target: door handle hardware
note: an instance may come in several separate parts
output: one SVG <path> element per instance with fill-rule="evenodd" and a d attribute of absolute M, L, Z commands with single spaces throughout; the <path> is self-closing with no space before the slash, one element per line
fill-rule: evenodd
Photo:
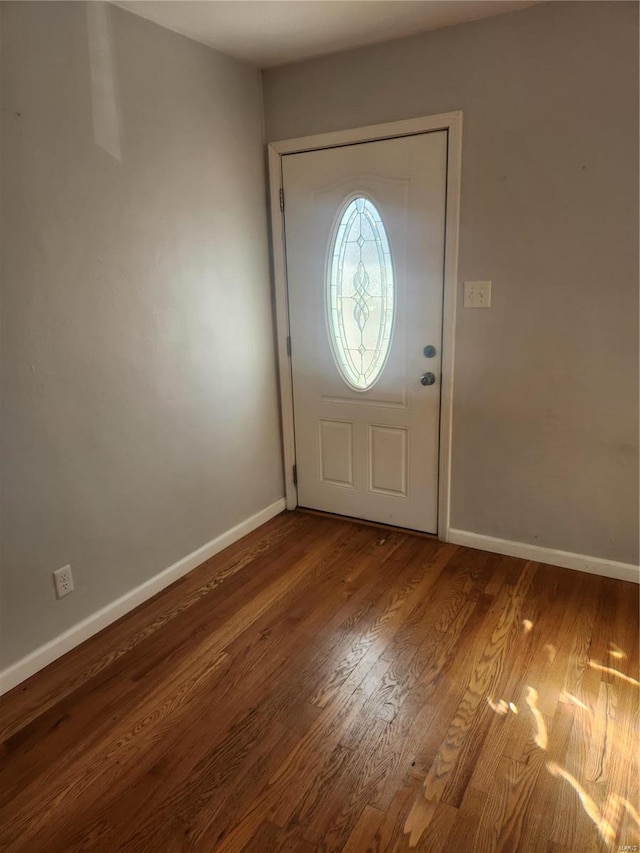
<path fill-rule="evenodd" d="M 423 386 L 429 386 L 435 384 L 436 380 L 435 374 L 431 372 L 426 372 L 421 376 L 420 381 Z"/>

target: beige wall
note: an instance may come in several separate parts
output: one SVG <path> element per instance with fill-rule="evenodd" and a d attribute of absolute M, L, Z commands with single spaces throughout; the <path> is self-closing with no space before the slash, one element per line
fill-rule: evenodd
<path fill-rule="evenodd" d="M 638 7 L 636 3 L 554 2 L 469 24 L 264 72 L 267 137 L 274 140 L 460 109 L 464 111 L 463 164 L 459 279 L 492 279 L 494 303 L 489 311 L 464 310 L 458 300 L 453 445 L 452 527 L 474 532 L 624 562 L 638 562 Z"/>
<path fill-rule="evenodd" d="M 256 70 L 114 7 L 92 15 L 89 40 L 86 3 L 3 3 L 2 221 L 2 462 L 3 488 L 2 567 L 2 663 L 4 667 L 280 497 L 282 490 L 265 206 L 261 81 Z M 72 564 L 76 589 L 72 596 L 55 601 L 51 571 Z M 112 92 L 104 24 L 110 25 L 116 90 Z M 122 158 L 117 160 L 118 136 L 114 118 L 120 121 Z"/>

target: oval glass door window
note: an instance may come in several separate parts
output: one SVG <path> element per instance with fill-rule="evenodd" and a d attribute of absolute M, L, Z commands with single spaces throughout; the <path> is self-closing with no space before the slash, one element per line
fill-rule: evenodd
<path fill-rule="evenodd" d="M 335 361 L 345 382 L 355 390 L 363 391 L 371 388 L 381 375 L 389 353 L 394 323 L 395 305 L 395 285 L 389 242 L 380 214 L 374 204 L 364 196 L 350 200 L 339 219 L 332 238 L 330 260 L 327 277 L 327 316 L 330 342 Z"/>

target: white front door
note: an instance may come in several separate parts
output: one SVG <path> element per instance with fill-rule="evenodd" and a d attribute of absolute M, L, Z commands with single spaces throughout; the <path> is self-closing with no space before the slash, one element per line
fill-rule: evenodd
<path fill-rule="evenodd" d="M 299 505 L 428 532 L 437 533 L 438 455 L 446 187 L 447 132 L 441 131 L 286 155 L 282 157 L 298 497 Z"/>

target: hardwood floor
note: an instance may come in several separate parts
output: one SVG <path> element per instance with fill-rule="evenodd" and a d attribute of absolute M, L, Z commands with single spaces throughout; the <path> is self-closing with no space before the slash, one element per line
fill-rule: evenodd
<path fill-rule="evenodd" d="M 297 512 L 283 514 L 214 558 L 105 631 L 0 699 L 0 851 L 47 851 L 164 851 L 299 851 L 527 851 L 549 853 L 616 850 L 640 844 L 638 794 L 638 587 L 632 584 L 444 544 L 420 537 Z"/>

